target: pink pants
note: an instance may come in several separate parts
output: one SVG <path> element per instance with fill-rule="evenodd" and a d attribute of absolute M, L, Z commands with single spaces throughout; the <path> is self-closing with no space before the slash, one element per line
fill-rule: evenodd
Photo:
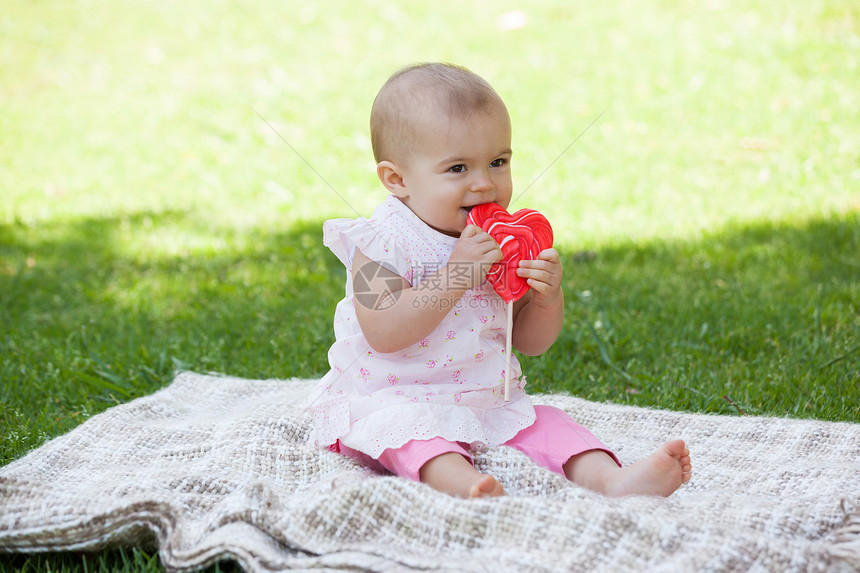
<path fill-rule="evenodd" d="M 613 453 L 588 430 L 576 422 L 566 413 L 558 408 L 539 405 L 535 406 L 536 420 L 531 426 L 522 430 L 505 444 L 521 451 L 540 465 L 552 471 L 564 475 L 563 465 L 573 456 L 592 450 L 604 450 L 620 467 L 621 463 Z M 371 468 L 378 470 L 383 468 L 399 476 L 419 481 L 419 470 L 427 461 L 444 453 L 459 453 L 472 464 L 473 460 L 467 450 L 468 444 L 453 442 L 438 437 L 427 440 L 412 440 L 398 448 L 387 449 L 376 459 L 337 442 L 330 449 L 348 456 Z"/>

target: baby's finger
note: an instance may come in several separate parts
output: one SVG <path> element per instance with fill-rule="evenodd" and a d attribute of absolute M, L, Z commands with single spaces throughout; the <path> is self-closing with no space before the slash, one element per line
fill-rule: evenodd
<path fill-rule="evenodd" d="M 517 269 L 517 275 L 523 278 L 525 278 L 530 286 L 541 286 L 546 285 L 554 288 L 560 281 L 558 281 L 556 275 L 546 270 L 537 268 L 529 268 L 521 267 Z"/>
<path fill-rule="evenodd" d="M 490 236 L 490 242 L 486 243 L 484 253 L 489 261 L 493 263 L 497 262 L 503 258 L 503 253 L 499 245 Z"/>
<path fill-rule="evenodd" d="M 521 260 L 518 266 L 518 270 L 529 270 L 544 271 L 550 274 L 559 275 L 563 274 L 563 270 L 559 261 L 550 259 L 551 260 L 543 260 L 540 259 L 536 260 Z"/>
<path fill-rule="evenodd" d="M 461 233 L 460 238 L 463 239 L 469 239 L 481 244 L 488 243 L 494 246 L 498 246 L 498 244 L 492 236 L 476 225 L 468 225 Z"/>
<path fill-rule="evenodd" d="M 560 262 L 560 257 L 555 248 L 549 248 L 545 249 L 538 254 L 537 260 L 540 260 L 552 262 Z"/>
<path fill-rule="evenodd" d="M 482 248 L 484 253 L 496 253 L 500 259 L 502 256 L 502 252 L 500 246 L 493 237 L 484 231 L 481 231 L 471 239 Z"/>
<path fill-rule="evenodd" d="M 463 230 L 460 235 L 460 238 L 470 238 L 484 232 L 481 228 L 475 225 L 469 224 Z"/>

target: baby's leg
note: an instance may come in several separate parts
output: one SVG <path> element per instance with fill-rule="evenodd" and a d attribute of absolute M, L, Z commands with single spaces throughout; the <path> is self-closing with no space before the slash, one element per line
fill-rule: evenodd
<path fill-rule="evenodd" d="M 476 470 L 473 465 L 458 453 L 449 452 L 433 458 L 425 463 L 420 470 L 420 481 L 440 491 L 462 498 L 500 496 L 505 494 L 503 488 L 495 478 L 487 474 L 483 474 Z"/>
<path fill-rule="evenodd" d="M 521 431 L 506 444 L 518 449 L 548 469 L 563 474 L 574 483 L 611 496 L 618 496 L 634 494 L 668 495 L 690 479 L 691 466 L 689 452 L 682 440 L 669 441 L 647 458 L 623 469 L 617 459 L 598 438 L 563 411 L 555 407 L 536 405 L 535 409 L 536 419 L 533 425 Z"/>
<path fill-rule="evenodd" d="M 453 495 L 466 498 L 504 495 L 504 490 L 494 477 L 478 472 L 472 464 L 470 455 L 463 445 L 437 437 L 427 440 L 412 440 L 398 448 L 385 450 L 378 460 L 385 468 L 397 475 L 426 483 L 435 489 Z"/>
<path fill-rule="evenodd" d="M 692 469 L 689 450 L 682 440 L 673 440 L 665 443 L 648 457 L 629 466 L 620 468 L 606 452 L 599 450 L 592 450 L 574 456 L 564 464 L 565 475 L 573 482 L 608 496 L 616 497 L 628 495 L 656 495 L 667 496 L 671 494 L 690 479 Z"/>

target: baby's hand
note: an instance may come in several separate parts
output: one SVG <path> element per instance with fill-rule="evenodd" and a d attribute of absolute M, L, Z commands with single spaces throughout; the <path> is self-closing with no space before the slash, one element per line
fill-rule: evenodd
<path fill-rule="evenodd" d="M 454 247 L 448 263 L 450 275 L 456 285 L 465 287 L 467 291 L 477 286 L 484 278 L 492 265 L 502 259 L 503 254 L 497 242 L 487 233 L 477 226 L 473 225 L 467 225 Z"/>
<path fill-rule="evenodd" d="M 534 292 L 533 300 L 536 305 L 543 307 L 549 307 L 556 303 L 561 295 L 561 286 L 563 271 L 558 252 L 552 248 L 540 252 L 536 260 L 521 260 L 516 274 L 525 279 Z"/>

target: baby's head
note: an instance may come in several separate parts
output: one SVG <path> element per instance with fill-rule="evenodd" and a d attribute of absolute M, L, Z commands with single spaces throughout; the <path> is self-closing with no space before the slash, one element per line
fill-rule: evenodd
<path fill-rule="evenodd" d="M 500 97 L 486 81 L 462 67 L 436 63 L 411 66 L 395 73 L 384 85 L 375 99 L 371 113 L 371 139 L 379 177 L 385 187 L 427 224 L 440 232 L 457 237 L 465 227 L 469 210 L 478 203 L 495 202 L 507 208 L 512 192 L 510 166 L 511 152 L 511 124 L 507 109 Z"/>
<path fill-rule="evenodd" d="M 510 122 L 506 106 L 498 94 L 484 79 L 463 67 L 444 63 L 423 63 L 406 67 L 393 74 L 380 90 L 372 106 L 370 124 L 372 148 L 376 162 L 389 161 L 397 163 L 408 159 L 410 153 L 420 150 L 425 128 L 437 126 L 439 117 L 450 119 L 461 119 L 477 112 L 486 113 L 498 113 L 505 121 Z"/>

